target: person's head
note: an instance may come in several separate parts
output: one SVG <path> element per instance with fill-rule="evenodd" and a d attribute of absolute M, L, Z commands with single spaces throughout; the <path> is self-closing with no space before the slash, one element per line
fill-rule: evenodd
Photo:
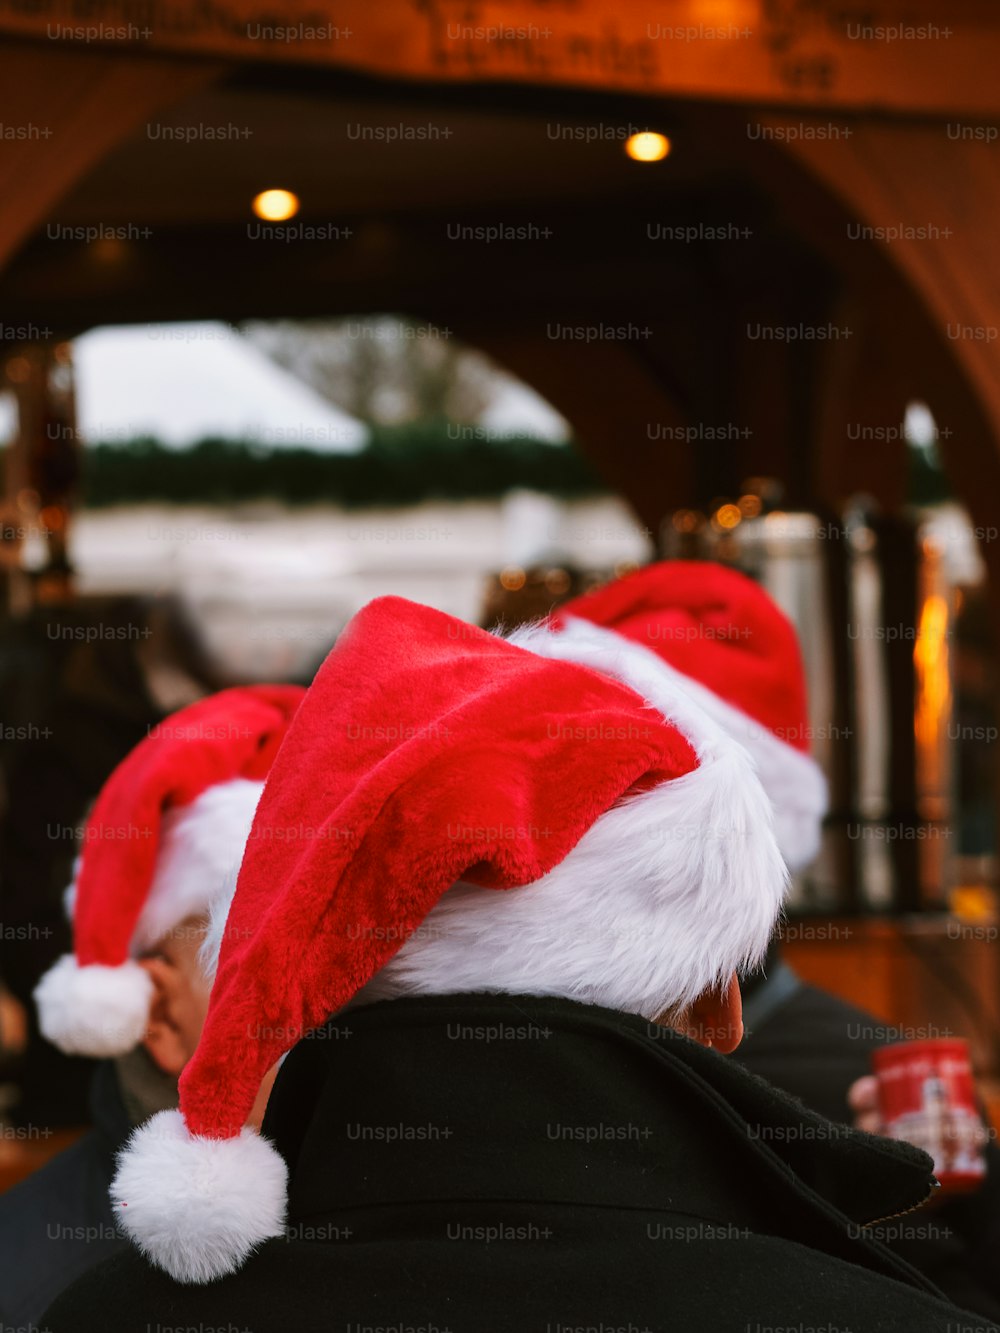
<path fill-rule="evenodd" d="M 196 1047 L 207 1008 L 210 983 L 200 971 L 199 951 L 211 907 L 226 891 L 233 867 L 243 855 L 266 773 L 304 692 L 297 687 L 261 686 L 224 691 L 176 713 L 155 728 L 112 773 L 98 797 L 83 831 L 83 846 L 66 899 L 74 933 L 74 953 L 61 958 L 40 981 L 35 992 L 42 1034 L 68 1053 L 113 1058 L 142 1047 L 162 1072 L 176 1079 Z"/>
<path fill-rule="evenodd" d="M 549 651 L 545 656 L 399 598 L 383 598 L 359 612 L 315 679 L 264 790 L 255 837 L 244 856 L 232 901 L 218 900 L 203 949 L 206 971 L 226 974 L 212 1001 L 220 1013 L 241 1006 L 239 982 L 252 987 L 241 1003 L 265 1005 L 278 1033 L 295 1036 L 300 1009 L 322 1015 L 397 997 L 482 991 L 561 996 L 658 1020 L 720 1050 L 732 1050 L 742 1036 L 737 975 L 764 956 L 788 881 L 774 837 L 768 803 L 746 751 L 649 663 L 625 661 L 616 680 Z M 306 846 L 288 838 L 288 828 L 310 831 Z"/>

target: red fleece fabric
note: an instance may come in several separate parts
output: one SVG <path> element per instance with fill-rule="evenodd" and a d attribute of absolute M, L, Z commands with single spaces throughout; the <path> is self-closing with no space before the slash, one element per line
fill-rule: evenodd
<path fill-rule="evenodd" d="M 372 602 L 352 620 L 316 677 L 273 765 L 255 819 L 222 943 L 218 973 L 201 1041 L 181 1080 L 181 1107 L 190 1133 L 226 1138 L 240 1132 L 266 1069 L 286 1050 L 344 1005 L 393 955 L 450 886 L 460 879 L 502 890 L 535 882 L 563 859 L 598 818 L 628 792 L 691 772 L 699 763 L 686 739 L 630 689 L 584 667 L 545 660 L 440 612 L 391 596 Z"/>
<path fill-rule="evenodd" d="M 707 687 L 722 699 L 771 730 L 792 747 L 807 754 L 810 748 L 805 675 L 796 630 L 764 589 L 742 573 L 714 562 L 678 561 L 656 563 L 564 604 L 551 619 L 557 628 L 569 617 L 584 619 L 650 649 L 671 666 Z"/>
<path fill-rule="evenodd" d="M 225 690 L 178 711 L 159 724 L 113 771 L 97 798 L 86 827 L 74 907 L 74 943 L 78 965 L 120 966 L 128 957 L 130 944 L 154 877 L 160 842 L 162 816 L 168 811 L 189 804 L 210 787 L 237 778 L 263 781 L 305 691 L 297 686 L 263 685 Z"/>

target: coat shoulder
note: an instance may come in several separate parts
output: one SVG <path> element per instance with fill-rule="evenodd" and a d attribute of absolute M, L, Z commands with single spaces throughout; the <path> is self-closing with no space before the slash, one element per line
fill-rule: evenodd
<path fill-rule="evenodd" d="M 460 1244 L 427 1245 L 398 1235 L 384 1245 L 339 1246 L 270 1242 L 235 1276 L 201 1287 L 179 1286 L 130 1250 L 92 1269 L 53 1304 L 40 1325 L 50 1333 L 106 1333 L 111 1309 L 116 1333 L 146 1333 L 157 1326 L 252 1329 L 257 1333 L 284 1333 L 292 1325 L 302 1333 L 327 1333 L 339 1324 L 459 1327 L 469 1333 L 523 1333 L 524 1328 L 595 1323 L 594 1310 L 618 1310 L 618 1324 L 640 1328 L 697 1327 L 701 1333 L 726 1333 L 783 1328 L 821 1328 L 862 1333 L 950 1333 L 978 1322 L 935 1296 L 850 1263 L 774 1237 L 753 1234 L 713 1240 L 618 1250 L 611 1240 L 564 1248 L 535 1245 L 481 1253 Z"/>
<path fill-rule="evenodd" d="M 961 1312 L 942 1294 L 925 1291 L 853 1263 L 788 1240 L 755 1235 L 731 1248 L 726 1270 L 731 1278 L 730 1297 L 740 1302 L 738 1312 L 751 1332 L 757 1327 L 850 1329 L 852 1333 L 959 1333 L 960 1328 L 972 1333 L 978 1317 L 969 1314 L 966 1325 L 959 1318 Z M 706 1283 L 721 1270 L 718 1251 L 713 1259 L 704 1254 Z"/>
<path fill-rule="evenodd" d="M 109 1310 L 114 1312 L 114 1333 L 147 1333 L 158 1327 L 239 1328 L 261 1333 L 272 1328 L 286 1328 L 290 1312 L 303 1330 L 310 1326 L 298 1319 L 302 1300 L 301 1277 L 291 1246 L 271 1243 L 251 1258 L 242 1272 L 206 1285 L 179 1285 L 130 1246 L 88 1270 L 56 1298 L 40 1321 L 42 1333 L 107 1333 Z"/>

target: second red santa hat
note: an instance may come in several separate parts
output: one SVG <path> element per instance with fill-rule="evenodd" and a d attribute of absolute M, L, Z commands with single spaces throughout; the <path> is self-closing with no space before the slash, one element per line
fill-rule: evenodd
<path fill-rule="evenodd" d="M 120 763 L 103 786 L 85 826 L 77 872 L 69 891 L 75 948 L 45 974 L 34 991 L 42 1033 L 65 1052 L 100 1057 L 122 1055 L 138 1044 L 148 1024 L 153 982 L 135 957 L 190 916 L 208 913 L 214 899 L 224 892 L 226 875 L 242 855 L 265 776 L 305 691 L 299 686 L 261 685 L 227 689 L 197 702 L 164 719 Z"/>
<path fill-rule="evenodd" d="M 805 673 L 795 628 L 766 590 L 741 572 L 714 562 L 677 560 L 656 563 L 563 604 L 547 622 L 514 631 L 510 639 L 544 655 L 585 664 L 629 683 L 644 681 L 653 701 L 658 687 L 672 693 L 680 681 L 695 702 L 750 752 L 773 805 L 778 843 L 791 870 L 803 869 L 817 854 L 828 799 L 826 781 L 818 764 L 810 757 L 810 730 Z"/>

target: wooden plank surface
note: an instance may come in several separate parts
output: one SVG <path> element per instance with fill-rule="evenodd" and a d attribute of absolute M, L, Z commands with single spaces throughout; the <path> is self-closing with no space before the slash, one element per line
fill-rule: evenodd
<path fill-rule="evenodd" d="M 218 0 L 209 6 L 193 0 L 156 0 L 135 10 L 141 17 L 126 23 L 118 0 L 93 0 L 81 20 L 78 0 L 51 0 L 42 7 L 0 0 L 0 31 L 47 43 L 146 55 L 160 52 L 343 68 L 394 78 L 451 82 L 486 81 L 614 90 L 800 106 L 987 115 L 1000 111 L 1000 85 L 994 76 L 1000 32 L 1000 11 L 981 0 L 956 0 L 951 5 L 879 0 L 854 7 L 829 0 L 683 0 L 653 6 L 642 0 L 335 0 L 285 0 L 280 8 L 265 0 Z"/>

